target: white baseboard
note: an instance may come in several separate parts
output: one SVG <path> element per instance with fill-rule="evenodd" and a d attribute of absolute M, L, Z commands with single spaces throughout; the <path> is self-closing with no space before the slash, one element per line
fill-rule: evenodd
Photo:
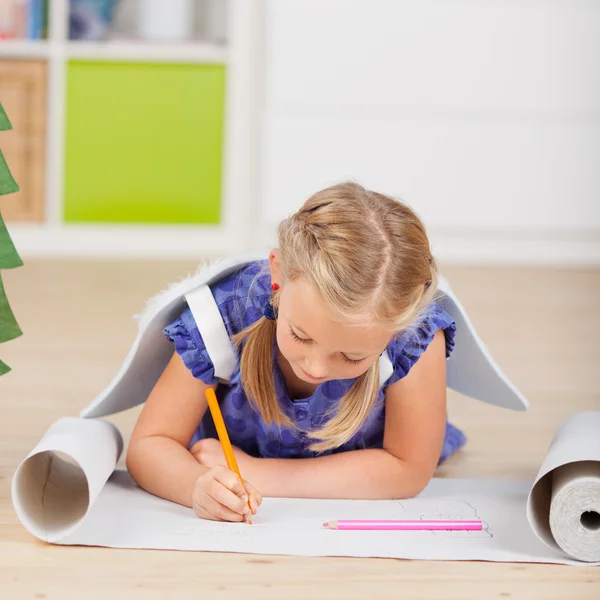
<path fill-rule="evenodd" d="M 121 258 L 150 259 L 193 258 L 197 259 L 217 257 L 244 251 L 242 239 L 221 227 L 199 226 L 180 226 L 82 225 L 27 225 L 7 223 L 8 231 L 21 258 Z"/>
<path fill-rule="evenodd" d="M 434 255 L 439 263 L 448 266 L 503 266 L 566 267 L 571 268 L 600 266 L 600 231 L 595 235 L 589 232 L 559 232 L 551 236 L 547 233 L 531 232 L 488 232 L 464 230 L 460 232 L 450 231 L 437 231 L 428 229 Z M 253 239 L 256 248 L 268 248 L 275 244 L 275 226 L 263 225 L 255 235 Z"/>
<path fill-rule="evenodd" d="M 242 237 L 220 227 L 180 226 L 100 226 L 75 226 L 25 225 L 8 223 L 7 228 L 21 257 L 48 258 L 136 258 L 145 259 L 191 258 L 196 259 L 230 255 L 250 251 L 264 250 L 266 254 L 275 243 L 274 227 L 260 227 L 251 238 L 252 247 L 246 247 Z M 600 236 L 582 235 L 557 236 L 553 239 L 522 235 L 518 237 L 498 232 L 488 235 L 473 232 L 453 233 L 430 232 L 434 254 L 441 264 L 467 266 L 496 265 L 559 267 L 600 267 Z"/>
<path fill-rule="evenodd" d="M 469 266 L 489 265 L 500 266 L 563 267 L 571 268 L 600 266 L 600 235 L 598 240 L 586 239 L 508 239 L 496 238 L 490 239 L 474 238 L 436 237 L 432 245 L 434 253 L 439 262 L 446 265 Z"/>

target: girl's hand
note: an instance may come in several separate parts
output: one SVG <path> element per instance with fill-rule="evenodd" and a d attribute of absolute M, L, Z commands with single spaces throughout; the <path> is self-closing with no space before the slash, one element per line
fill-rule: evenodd
<path fill-rule="evenodd" d="M 197 516 L 204 519 L 220 521 L 241 522 L 251 515 L 248 505 L 248 499 L 252 508 L 252 514 L 256 514 L 257 508 L 262 502 L 262 497 L 246 480 L 243 487 L 236 473 L 223 466 L 215 466 L 198 478 L 195 484 L 192 497 L 192 507 Z"/>

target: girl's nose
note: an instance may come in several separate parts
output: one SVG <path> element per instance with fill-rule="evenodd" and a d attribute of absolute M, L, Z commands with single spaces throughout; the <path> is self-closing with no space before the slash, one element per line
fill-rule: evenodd
<path fill-rule="evenodd" d="M 323 360 L 307 360 L 305 369 L 309 375 L 315 378 L 324 378 L 327 374 L 328 370 L 327 366 L 327 362 Z"/>

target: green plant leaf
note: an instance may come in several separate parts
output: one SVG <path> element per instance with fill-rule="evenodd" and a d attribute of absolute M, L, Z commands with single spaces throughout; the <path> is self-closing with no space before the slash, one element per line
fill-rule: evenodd
<path fill-rule="evenodd" d="M 12 125 L 9 120 L 1 104 L 0 105 L 0 130 L 8 130 L 12 129 Z"/>
<path fill-rule="evenodd" d="M 22 331 L 17 323 L 13 313 L 8 302 L 0 273 L 0 343 L 6 342 L 22 335 Z"/>
<path fill-rule="evenodd" d="M 23 263 L 13 243 L 0 212 L 0 269 L 6 269 L 20 267 Z"/>
<path fill-rule="evenodd" d="M 12 176 L 7 164 L 1 151 L 0 152 L 0 195 L 4 195 L 16 192 L 18 192 L 20 189 Z"/>
<path fill-rule="evenodd" d="M 7 373 L 11 370 L 10 367 L 1 361 L 0 362 L 0 376 L 1 376 Z"/>

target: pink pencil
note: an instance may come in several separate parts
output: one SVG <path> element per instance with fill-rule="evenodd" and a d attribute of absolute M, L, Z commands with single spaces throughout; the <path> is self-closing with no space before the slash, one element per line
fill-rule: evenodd
<path fill-rule="evenodd" d="M 482 522 L 479 520 L 339 520 L 323 523 L 323 527 L 338 530 L 400 530 L 404 531 L 433 530 L 460 531 L 461 530 L 482 530 Z"/>

